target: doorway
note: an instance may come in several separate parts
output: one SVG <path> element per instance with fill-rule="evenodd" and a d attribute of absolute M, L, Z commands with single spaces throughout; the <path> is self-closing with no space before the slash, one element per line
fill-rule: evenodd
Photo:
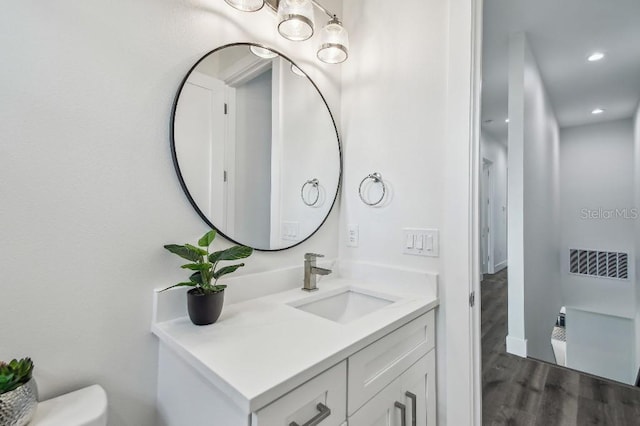
<path fill-rule="evenodd" d="M 482 274 L 481 279 L 483 279 L 485 274 L 494 274 L 492 230 L 493 230 L 493 187 L 492 174 L 493 163 L 489 160 L 483 157 L 482 164 L 481 186 L 480 195 L 480 218 L 481 224 L 480 228 L 481 238 L 481 268 Z"/>

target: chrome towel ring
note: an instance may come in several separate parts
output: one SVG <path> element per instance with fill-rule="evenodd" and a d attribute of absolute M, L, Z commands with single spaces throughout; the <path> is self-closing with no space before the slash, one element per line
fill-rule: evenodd
<path fill-rule="evenodd" d="M 311 207 L 316 205 L 319 200 L 320 194 L 319 184 L 319 180 L 316 178 L 312 178 L 314 179 L 308 180 L 302 185 L 302 186 L 300 195 L 304 204 Z M 316 192 L 315 198 L 311 201 L 307 201 L 305 197 L 305 193 L 304 193 L 306 185 L 311 185 L 315 188 Z"/>
<path fill-rule="evenodd" d="M 385 197 L 386 193 L 386 186 L 384 182 L 380 173 L 375 171 L 374 173 L 367 175 L 361 182 L 358 190 L 360 198 L 362 202 L 369 206 L 375 206 L 381 203 Z M 378 200 L 371 202 L 366 200 L 364 196 L 362 191 L 363 185 L 367 180 L 371 180 L 375 183 L 380 183 L 382 187 L 382 194 Z"/>

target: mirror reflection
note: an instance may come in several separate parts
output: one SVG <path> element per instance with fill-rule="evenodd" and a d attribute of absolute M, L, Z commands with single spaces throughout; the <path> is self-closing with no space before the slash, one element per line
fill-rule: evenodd
<path fill-rule="evenodd" d="M 636 271 L 637 253 L 640 248 L 640 178 L 640 43 L 640 1 L 518 1 L 489 0 L 484 2 L 482 125 L 481 158 L 481 257 L 484 276 L 483 287 L 483 354 L 486 372 L 491 370 L 505 352 L 543 361 L 630 385 L 636 385 L 640 366 L 640 292 Z"/>
<path fill-rule="evenodd" d="M 186 77 L 175 104 L 172 142 L 176 167 L 184 189 L 195 209 L 206 222 L 233 241 L 261 250 L 279 250 L 299 244 L 313 234 L 324 222 L 336 200 L 341 174 L 341 155 L 337 132 L 331 113 L 323 97 L 313 82 L 294 64 L 278 53 L 260 46 L 245 44 L 235 44 L 215 50 L 199 61 Z"/>

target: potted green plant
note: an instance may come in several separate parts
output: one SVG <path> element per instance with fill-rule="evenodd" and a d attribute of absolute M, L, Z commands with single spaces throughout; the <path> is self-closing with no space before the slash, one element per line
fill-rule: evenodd
<path fill-rule="evenodd" d="M 170 244 L 163 247 L 171 252 L 191 262 L 181 266 L 181 268 L 193 271 L 187 282 L 181 282 L 164 289 L 163 291 L 173 288 L 185 286 L 192 287 L 187 293 L 188 311 L 191 321 L 196 325 L 206 325 L 214 323 L 220 316 L 223 305 L 225 284 L 218 284 L 218 280 L 223 276 L 234 272 L 245 264 L 243 263 L 221 266 L 220 262 L 237 260 L 249 257 L 253 253 L 253 248 L 242 246 L 234 246 L 224 250 L 209 253 L 209 247 L 215 239 L 216 231 L 211 230 L 198 240 L 198 246 L 187 244 L 182 245 Z"/>
<path fill-rule="evenodd" d="M 14 359 L 8 363 L 0 362 L 0 425 L 24 426 L 28 424 L 34 415 L 37 408 L 37 390 L 35 381 L 32 377 L 33 367 L 33 361 L 29 358 L 25 358 L 18 360 Z"/>

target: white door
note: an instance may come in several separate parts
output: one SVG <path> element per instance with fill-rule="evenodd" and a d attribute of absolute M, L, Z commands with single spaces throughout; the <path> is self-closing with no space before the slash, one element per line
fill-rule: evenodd
<path fill-rule="evenodd" d="M 485 159 L 483 162 L 480 197 L 481 231 L 481 254 L 482 272 L 483 274 L 492 273 L 491 256 L 490 232 L 491 232 L 490 220 L 491 210 L 491 163 Z"/>
<path fill-rule="evenodd" d="M 176 152 L 181 173 L 192 197 L 198 206 L 216 227 L 224 231 L 226 226 L 225 153 L 225 136 L 226 132 L 225 113 L 225 84 L 221 81 L 197 72 L 192 72 L 182 90 L 176 112 L 175 128 Z"/>

